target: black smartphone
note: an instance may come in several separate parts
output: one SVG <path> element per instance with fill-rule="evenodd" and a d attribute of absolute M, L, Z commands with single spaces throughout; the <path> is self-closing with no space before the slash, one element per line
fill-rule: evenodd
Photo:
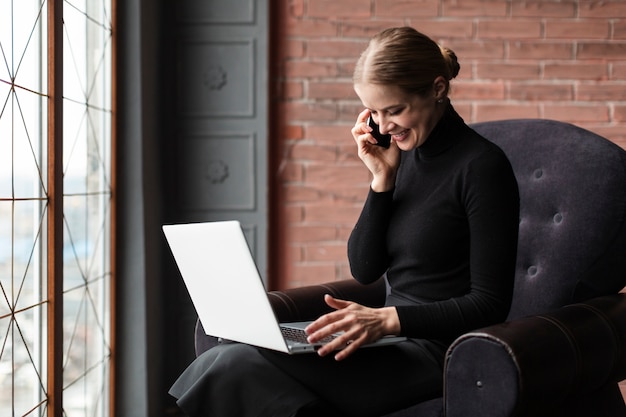
<path fill-rule="evenodd" d="M 368 124 L 372 129 L 371 134 L 377 141 L 376 145 L 381 146 L 385 148 L 389 148 L 391 140 L 391 135 L 387 134 L 381 134 L 379 130 L 379 126 L 375 123 L 373 118 L 370 116 L 368 119 Z"/>

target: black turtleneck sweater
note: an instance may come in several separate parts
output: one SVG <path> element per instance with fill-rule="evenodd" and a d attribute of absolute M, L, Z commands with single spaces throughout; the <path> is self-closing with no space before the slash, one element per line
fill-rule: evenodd
<path fill-rule="evenodd" d="M 403 335 L 414 338 L 431 338 L 450 341 L 467 331 L 503 321 L 508 313 L 511 301 L 516 255 L 519 214 L 519 201 L 517 184 L 509 162 L 501 149 L 469 128 L 449 104 L 446 112 L 424 143 L 417 149 L 402 153 L 394 191 L 379 193 L 370 191 L 362 212 L 348 242 L 348 255 L 353 276 L 362 283 L 371 283 L 386 273 L 391 290 L 386 304 L 396 306 Z"/>

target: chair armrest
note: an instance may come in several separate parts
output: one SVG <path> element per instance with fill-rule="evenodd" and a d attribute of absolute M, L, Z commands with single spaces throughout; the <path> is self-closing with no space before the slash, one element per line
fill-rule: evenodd
<path fill-rule="evenodd" d="M 604 387 L 626 378 L 626 293 L 594 298 L 587 302 L 570 305 L 551 313 L 519 319 L 486 328 L 463 335 L 452 344 L 446 355 L 444 399 L 447 417 L 541 415 L 562 415 L 561 412 L 549 414 L 548 410 L 557 409 L 557 404 L 594 392 L 605 392 Z M 623 415 L 624 402 L 619 395 L 618 413 L 609 415 Z"/>
<path fill-rule="evenodd" d="M 333 310 L 323 300 L 324 294 L 329 294 L 336 298 L 352 301 L 371 307 L 380 307 L 384 305 L 386 297 L 386 287 L 385 280 L 381 278 L 373 284 L 364 285 L 353 279 L 330 282 L 324 284 L 314 285 L 278 291 L 272 291 L 268 293 L 270 302 L 279 321 L 284 322 L 304 321 L 313 320 L 326 313 Z"/>

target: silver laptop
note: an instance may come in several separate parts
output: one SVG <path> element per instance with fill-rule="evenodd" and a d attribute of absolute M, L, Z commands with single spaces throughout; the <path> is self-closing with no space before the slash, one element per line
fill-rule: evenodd
<path fill-rule="evenodd" d="M 279 324 L 272 309 L 263 283 L 251 254 L 239 221 L 223 221 L 219 222 L 193 223 L 162 226 L 163 230 L 203 327 L 208 335 L 292 354 L 314 352 L 324 343 L 310 344 L 304 339 L 300 340 L 285 337 L 286 332 L 304 333 L 303 329 L 309 322 L 287 323 Z M 384 345 L 401 341 L 407 338 L 389 336 L 367 346 Z"/>

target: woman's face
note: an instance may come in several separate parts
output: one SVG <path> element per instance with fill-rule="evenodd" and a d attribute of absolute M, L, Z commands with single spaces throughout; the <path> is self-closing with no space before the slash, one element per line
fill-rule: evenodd
<path fill-rule="evenodd" d="M 368 84 L 355 84 L 354 89 L 365 107 L 369 109 L 372 116 L 383 134 L 390 134 L 401 150 L 408 151 L 416 148 L 422 145 L 443 114 L 446 105 L 437 103 L 437 97 L 433 88 L 433 94 L 425 97 L 418 95 L 408 95 L 395 85 Z"/>

